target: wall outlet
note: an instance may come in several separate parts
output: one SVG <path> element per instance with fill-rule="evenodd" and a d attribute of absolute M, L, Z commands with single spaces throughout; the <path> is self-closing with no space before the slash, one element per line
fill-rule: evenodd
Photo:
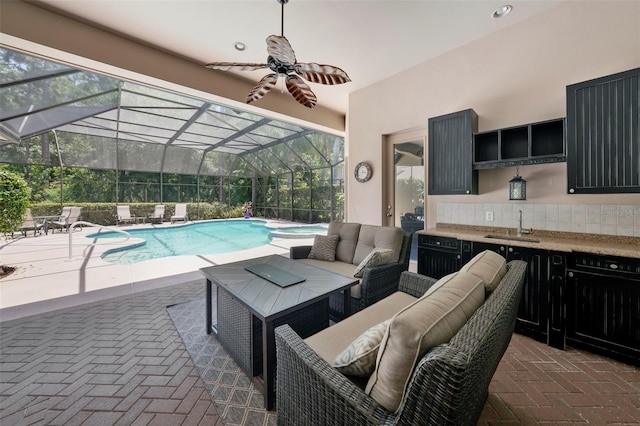
<path fill-rule="evenodd" d="M 485 214 L 485 219 L 487 222 L 491 222 L 494 221 L 494 216 L 493 211 L 486 211 Z"/>

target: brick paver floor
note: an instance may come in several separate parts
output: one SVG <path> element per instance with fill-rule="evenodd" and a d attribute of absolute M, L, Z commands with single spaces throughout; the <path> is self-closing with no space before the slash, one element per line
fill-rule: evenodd
<path fill-rule="evenodd" d="M 203 296 L 204 283 L 198 282 L 173 286 L 115 300 L 0 324 L 0 422 L 1 426 L 38 424 L 57 425 L 193 425 L 199 424 L 222 425 L 214 406 L 166 310 L 166 306 Z"/>
<path fill-rule="evenodd" d="M 204 297 L 204 280 L 167 287 L 139 294 L 0 324 L 0 422 L 2 426 L 39 424 L 56 425 L 183 425 L 194 424 L 223 425 L 214 406 L 166 310 L 166 306 Z M 573 423 L 623 425 L 640 424 L 640 369 L 583 351 L 571 349 L 560 351 L 516 334 L 500 364 L 491 384 L 489 397 L 479 423 L 484 425 L 547 424 L 569 424 Z"/>

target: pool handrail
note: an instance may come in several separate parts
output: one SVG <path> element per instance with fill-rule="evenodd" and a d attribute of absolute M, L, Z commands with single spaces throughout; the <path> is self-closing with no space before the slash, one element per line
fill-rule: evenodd
<path fill-rule="evenodd" d="M 87 226 L 96 227 L 102 229 L 107 229 L 107 230 L 123 234 L 126 236 L 125 242 L 129 240 L 131 236 L 129 233 L 120 229 L 110 227 L 96 224 L 90 222 L 82 221 L 77 221 L 70 225 L 68 230 L 69 238 L 69 255 L 68 259 L 72 261 L 72 232 L 76 226 L 83 226 L 83 225 Z"/>

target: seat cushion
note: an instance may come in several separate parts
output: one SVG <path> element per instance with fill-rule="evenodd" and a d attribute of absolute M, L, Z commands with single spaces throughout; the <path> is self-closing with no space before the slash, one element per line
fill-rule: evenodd
<path fill-rule="evenodd" d="M 358 266 L 369 254 L 375 248 L 392 250 L 392 263 L 397 262 L 400 256 L 403 240 L 404 242 L 404 232 L 399 228 L 387 226 L 362 225 L 359 234 L 352 263 Z"/>
<path fill-rule="evenodd" d="M 426 353 L 435 346 L 449 342 L 452 338 L 482 304 L 485 299 L 485 290 L 483 280 L 469 273 L 460 272 L 428 295 L 419 299 L 396 314 L 392 319 L 379 349 L 376 367 L 367 384 L 365 392 L 391 412 L 396 412 L 404 396 L 405 390 L 416 362 Z"/>
<path fill-rule="evenodd" d="M 354 277 L 355 266 L 353 264 L 339 261 L 331 262 L 315 259 L 308 259 L 297 259 L 297 261 L 336 273 L 342 275 L 349 277 Z M 361 299 L 361 284 L 360 282 L 351 287 L 351 296 L 358 299 Z"/>
<path fill-rule="evenodd" d="M 361 224 L 357 223 L 353 223 L 331 222 L 328 228 L 327 235 L 336 235 L 340 238 L 336 250 L 336 260 L 348 263 L 352 263 L 356 245 L 358 240 Z"/>
<path fill-rule="evenodd" d="M 338 236 L 334 235 L 316 235 L 314 238 L 314 242 L 310 252 L 308 258 L 312 259 L 316 259 L 324 261 L 334 262 L 336 259 L 336 248 L 338 241 Z"/>
<path fill-rule="evenodd" d="M 347 346 L 335 359 L 332 365 L 339 371 L 345 374 L 362 377 L 368 377 L 374 370 L 379 347 L 390 322 L 390 318 L 368 329 Z"/>
<path fill-rule="evenodd" d="M 341 352 L 358 337 L 368 329 L 381 322 L 392 317 L 403 308 L 417 300 L 416 298 L 405 293 L 398 291 L 383 299 L 339 322 L 305 339 L 305 341 L 318 355 L 330 364 L 332 364 L 336 357 Z"/>
<path fill-rule="evenodd" d="M 493 292 L 507 272 L 506 261 L 504 257 L 497 253 L 490 250 L 486 250 L 478 254 L 460 269 L 460 272 L 468 272 L 482 279 L 485 283 L 485 289 L 488 296 L 492 292 Z"/>

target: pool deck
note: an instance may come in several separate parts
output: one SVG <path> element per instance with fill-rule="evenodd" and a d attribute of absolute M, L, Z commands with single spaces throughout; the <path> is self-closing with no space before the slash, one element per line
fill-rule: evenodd
<path fill-rule="evenodd" d="M 0 240 L 0 264 L 18 267 L 14 273 L 0 280 L 0 322 L 11 320 L 159 288 L 202 278 L 199 268 L 274 254 L 288 256 L 290 246 L 313 244 L 313 238 L 273 238 L 269 244 L 253 249 L 213 255 L 179 256 L 151 260 L 129 265 L 112 264 L 101 259 L 100 255 L 106 250 L 140 241 L 132 238 L 127 243 L 106 239 L 88 239 L 87 236 L 98 228 L 86 228 L 71 233 L 73 255 L 69 258 L 69 234 L 65 232 L 51 233 L 47 235 L 20 237 L 7 241 Z M 301 224 L 267 220 L 267 227 L 297 226 Z M 125 230 L 143 227 L 148 225 L 114 227 Z M 171 224 L 155 225 L 165 227 Z"/>

